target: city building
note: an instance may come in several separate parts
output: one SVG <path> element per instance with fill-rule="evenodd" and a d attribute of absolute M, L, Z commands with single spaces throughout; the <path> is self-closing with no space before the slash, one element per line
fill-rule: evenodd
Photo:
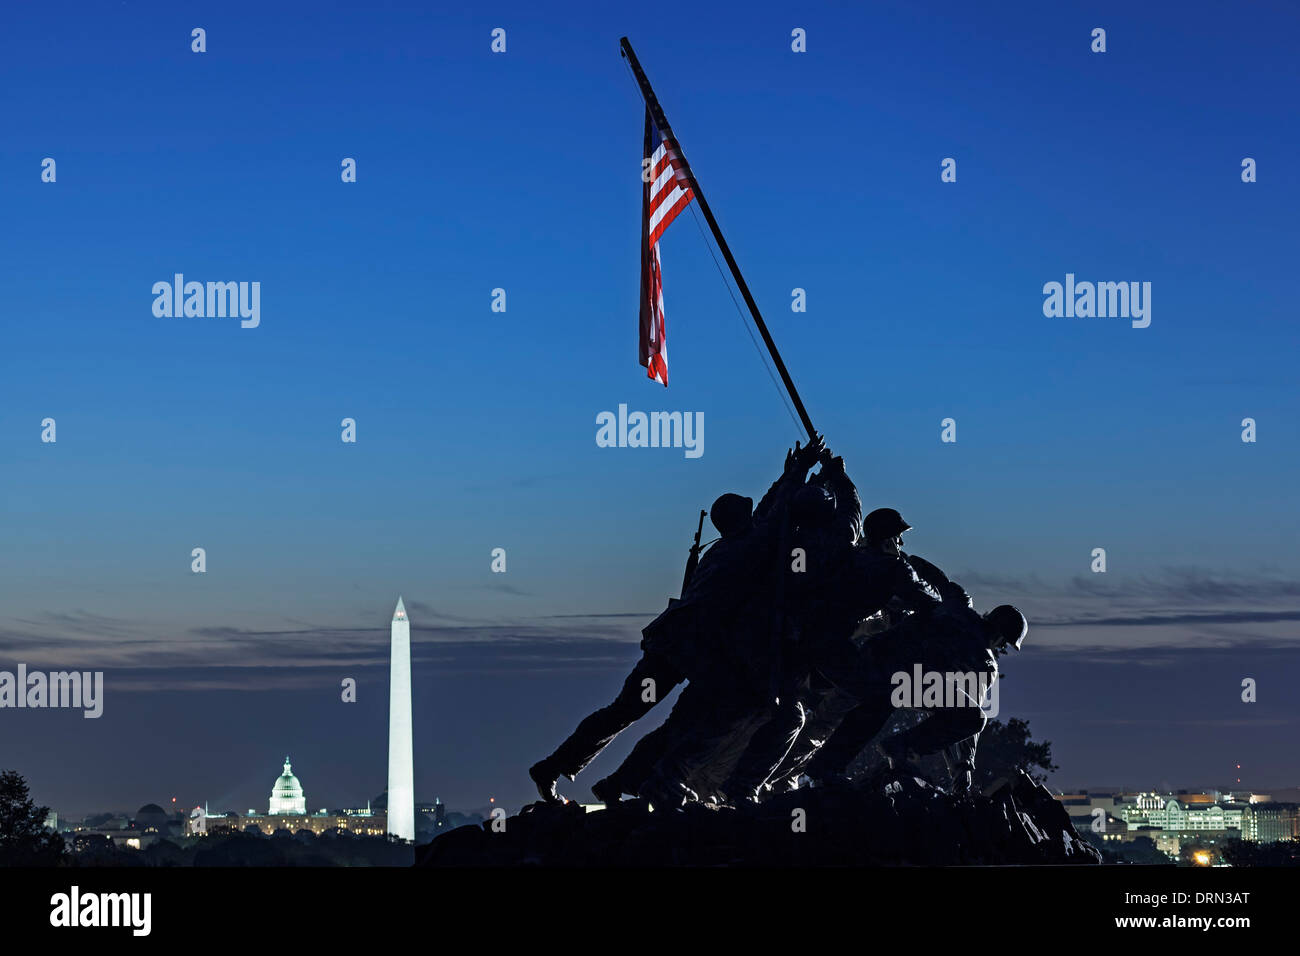
<path fill-rule="evenodd" d="M 279 815 L 306 814 L 306 801 L 301 783 L 291 771 L 291 763 L 286 755 L 282 774 L 274 783 L 270 799 L 268 815 Z"/>
<path fill-rule="evenodd" d="M 1181 833 L 1236 831 L 1240 834 L 1245 806 L 1238 804 L 1221 805 L 1207 800 L 1200 794 L 1179 794 L 1180 798 L 1194 797 L 1196 799 L 1176 799 L 1150 792 L 1138 795 L 1134 804 L 1120 808 L 1118 814 L 1131 828 L 1150 827 L 1166 831 L 1177 831 Z"/>
<path fill-rule="evenodd" d="M 1090 829 L 1103 841 L 1129 842 L 1143 838 L 1151 838 L 1158 850 L 1176 858 L 1185 844 L 1211 844 L 1234 839 L 1256 840 L 1260 842 L 1291 838 L 1300 833 L 1300 814 L 1290 805 L 1271 802 L 1268 796 L 1245 791 L 1197 791 L 1181 790 L 1171 794 L 1148 791 L 1133 793 L 1094 793 L 1085 790 L 1056 795 L 1080 832 Z"/>
<path fill-rule="evenodd" d="M 1260 843 L 1269 843 L 1295 839 L 1300 836 L 1300 805 L 1293 803 L 1269 802 L 1254 802 L 1248 806 L 1243 814 L 1242 839 Z"/>
<path fill-rule="evenodd" d="M 75 850 L 81 850 L 106 838 L 119 848 L 142 849 L 162 840 L 181 835 L 183 831 L 174 817 L 157 804 L 149 803 L 141 807 L 132 818 L 120 816 L 106 816 L 93 825 L 82 824 L 65 829 Z"/>
<path fill-rule="evenodd" d="M 367 815 L 339 810 L 322 810 L 308 814 L 259 814 L 253 813 L 231 820 L 227 818 L 226 823 L 240 830 L 247 830 L 254 826 L 264 834 L 269 835 L 279 830 L 287 830 L 293 833 L 306 830 L 318 836 L 329 831 L 341 830 L 360 835 L 383 836 L 387 831 L 387 819 L 384 811 L 374 811 Z"/>
<path fill-rule="evenodd" d="M 1069 808 L 1070 822 L 1080 834 L 1093 834 L 1095 838 L 1105 842 L 1117 842 L 1132 839 L 1127 822 L 1101 808 L 1080 813 L 1073 808 Z"/>

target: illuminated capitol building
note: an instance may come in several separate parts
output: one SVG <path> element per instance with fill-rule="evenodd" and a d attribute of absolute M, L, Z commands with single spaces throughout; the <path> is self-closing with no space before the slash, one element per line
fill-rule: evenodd
<path fill-rule="evenodd" d="M 400 595 L 390 623 L 389 749 L 386 809 L 377 811 L 367 808 L 309 813 L 303 787 L 286 756 L 282 772 L 273 785 L 266 815 L 252 810 L 244 817 L 232 812 L 210 818 L 205 808 L 195 808 L 188 821 L 187 834 L 194 835 L 245 830 L 255 826 L 263 833 L 310 831 L 316 835 L 340 829 L 359 834 L 381 836 L 391 833 L 393 837 L 409 842 L 415 839 L 415 819 L 411 703 L 410 624 Z M 435 818 L 441 826 L 441 804 L 435 810 Z"/>
<path fill-rule="evenodd" d="M 271 791 L 267 813 L 262 814 L 250 809 L 247 815 L 231 813 L 211 817 L 203 807 L 191 812 L 187 835 L 206 835 L 224 830 L 239 831 L 255 826 L 264 834 L 271 834 L 278 830 L 298 831 L 307 830 L 317 835 L 336 830 L 346 830 L 357 834 L 382 836 L 386 833 L 387 815 L 384 810 L 361 809 L 308 811 L 303 787 L 298 777 L 293 774 L 290 759 L 286 756 L 281 775 L 275 781 Z"/>

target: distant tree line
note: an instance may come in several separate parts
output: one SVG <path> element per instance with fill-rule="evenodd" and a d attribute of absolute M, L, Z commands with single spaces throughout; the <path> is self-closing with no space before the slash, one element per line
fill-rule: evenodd
<path fill-rule="evenodd" d="M 343 830 L 329 831 L 319 836 L 308 830 L 279 830 L 267 837 L 257 832 L 223 832 L 199 838 L 163 839 L 139 850 L 116 845 L 107 834 L 75 834 L 70 848 L 61 835 L 44 827 L 50 808 L 35 805 L 26 781 L 17 771 L 0 771 L 0 866 L 74 867 L 301 866 L 409 866 L 414 862 L 414 847 L 382 836 L 359 835 Z"/>
<path fill-rule="evenodd" d="M 16 770 L 0 770 L 0 866 L 54 866 L 59 864 L 65 849 L 64 841 L 60 835 L 44 827 L 50 808 L 37 806 L 31 798 L 26 781 Z"/>

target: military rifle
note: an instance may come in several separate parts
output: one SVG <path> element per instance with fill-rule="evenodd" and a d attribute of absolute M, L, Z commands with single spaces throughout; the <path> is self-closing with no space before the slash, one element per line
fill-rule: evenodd
<path fill-rule="evenodd" d="M 703 522 L 707 512 L 701 509 L 699 517 L 699 521 L 690 550 L 684 573 L 682 588 L 682 596 L 684 597 L 693 577 L 698 565 L 701 551 L 701 541 Z"/>

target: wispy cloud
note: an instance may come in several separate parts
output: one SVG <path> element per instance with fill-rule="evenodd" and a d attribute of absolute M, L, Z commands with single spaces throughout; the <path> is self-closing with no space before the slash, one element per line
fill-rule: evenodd
<path fill-rule="evenodd" d="M 1157 574 L 1139 575 L 1097 574 L 1073 577 L 1055 584 L 1035 574 L 1022 577 L 976 573 L 955 576 L 974 594 L 981 609 L 1007 600 L 1020 606 L 1031 622 L 1030 644 L 1053 652 L 1102 655 L 1134 649 L 1264 647 L 1300 645 L 1300 583 L 1269 568 L 1250 574 L 1183 567 L 1169 567 Z"/>
<path fill-rule="evenodd" d="M 1052 584 L 1034 576 L 1021 578 L 974 574 L 958 575 L 983 608 L 1000 601 L 1017 602 L 1031 620 L 1030 646 L 1034 652 L 1075 655 L 1080 662 L 1122 661 L 1131 667 L 1162 668 L 1171 650 L 1293 647 L 1300 642 L 1300 583 L 1275 575 L 1246 576 L 1173 567 L 1161 575 L 1132 578 L 1079 577 Z M 283 617 L 265 627 L 239 627 L 219 622 L 176 628 L 155 620 L 135 620 L 78 609 L 0 622 L 0 661 L 23 662 L 34 667 L 114 670 L 119 688 L 263 689 L 316 686 L 343 673 L 356 676 L 387 665 L 387 627 L 347 627 Z M 476 619 L 447 613 L 420 601 L 407 601 L 417 623 L 412 628 L 414 659 L 446 673 L 496 673 L 619 668 L 631 662 L 642 628 L 655 614 L 634 612 L 548 614 L 525 618 Z"/>
<path fill-rule="evenodd" d="M 0 664 L 22 662 L 36 668 L 110 671 L 118 690 L 232 689 L 237 690 L 298 689 L 336 682 L 338 675 L 355 676 L 388 666 L 389 636 L 387 628 L 308 626 L 245 628 L 222 624 L 196 626 L 173 631 L 156 621 L 110 618 L 80 612 L 17 620 L 0 629 Z M 413 664 L 428 663 L 442 673 L 507 673 L 625 667 L 634 656 L 643 617 L 579 614 L 523 620 L 475 620 L 446 616 L 432 624 L 412 626 Z M 425 620 L 435 620 L 433 608 L 421 607 Z"/>

